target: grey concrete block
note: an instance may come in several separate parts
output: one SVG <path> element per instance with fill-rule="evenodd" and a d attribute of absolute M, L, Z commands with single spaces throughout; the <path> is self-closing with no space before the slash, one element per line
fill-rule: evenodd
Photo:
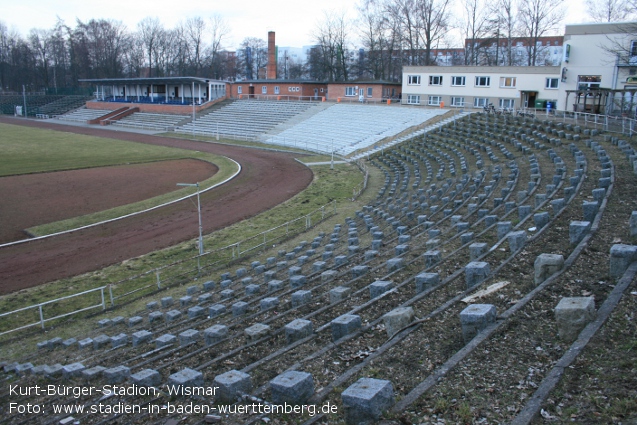
<path fill-rule="evenodd" d="M 362 327 L 362 322 L 360 316 L 356 315 L 349 314 L 345 314 L 338 317 L 330 322 L 331 329 L 332 333 L 332 338 L 334 342 L 358 330 Z"/>
<path fill-rule="evenodd" d="M 384 281 L 378 280 L 369 285 L 370 298 L 375 298 L 379 296 L 392 289 L 393 285 L 392 281 Z"/>
<path fill-rule="evenodd" d="M 248 296 L 259 294 L 261 289 L 261 286 L 257 284 L 250 284 L 245 287 L 245 295 Z"/>
<path fill-rule="evenodd" d="M 233 316 L 235 317 L 247 314 L 248 308 L 248 303 L 241 301 L 234 303 L 231 308 Z"/>
<path fill-rule="evenodd" d="M 57 377 L 62 376 L 64 366 L 58 363 L 50 366 L 46 365 L 45 364 L 44 370 L 44 374 L 48 376 Z"/>
<path fill-rule="evenodd" d="M 182 315 L 182 313 L 178 310 L 171 310 L 167 312 L 166 311 L 165 318 L 167 322 L 170 322 L 175 321 L 180 319 Z"/>
<path fill-rule="evenodd" d="M 347 256 L 343 255 L 339 255 L 339 256 L 334 257 L 334 265 L 335 267 L 339 267 L 344 265 L 347 264 Z"/>
<path fill-rule="evenodd" d="M 383 320 L 388 337 L 390 337 L 414 321 L 414 312 L 412 307 L 399 307 L 387 313 L 383 316 Z"/>
<path fill-rule="evenodd" d="M 297 405 L 305 403 L 314 393 L 314 385 L 312 375 L 306 372 L 294 371 L 287 371 L 270 380 L 270 387 L 273 404 L 284 404 Z"/>
<path fill-rule="evenodd" d="M 279 303 L 279 298 L 277 297 L 267 297 L 260 300 L 260 307 L 261 311 L 265 311 L 278 307 Z"/>
<path fill-rule="evenodd" d="M 542 253 L 536 259 L 534 265 L 534 278 L 535 284 L 539 284 L 545 281 L 550 276 L 563 268 L 564 264 L 564 257 L 559 254 L 554 254 Z"/>
<path fill-rule="evenodd" d="M 337 287 L 331 289 L 329 292 L 330 303 L 335 303 L 343 300 L 347 298 L 351 293 L 351 289 L 348 287 L 341 286 L 337 286 Z"/>
<path fill-rule="evenodd" d="M 220 324 L 216 324 L 204 330 L 204 341 L 207 347 L 217 343 L 222 340 L 228 337 L 228 327 Z"/>
<path fill-rule="evenodd" d="M 140 316 L 133 316 L 128 319 L 128 327 L 133 327 L 141 324 L 142 322 L 143 324 L 143 318 Z"/>
<path fill-rule="evenodd" d="M 308 303 L 311 302 L 312 297 L 311 292 L 312 291 L 304 290 L 300 290 L 298 291 L 297 291 L 291 295 L 291 299 L 292 307 L 294 307 L 295 308 Z"/>
<path fill-rule="evenodd" d="M 631 237 L 633 237 L 637 236 L 637 211 L 632 211 L 629 221 L 629 232 Z"/>
<path fill-rule="evenodd" d="M 95 367 L 85 369 L 81 372 L 81 376 L 87 381 L 93 381 L 100 377 L 103 373 L 106 368 L 102 366 L 93 366 Z"/>
<path fill-rule="evenodd" d="M 133 347 L 136 347 L 140 345 L 151 341 L 153 336 L 153 333 L 147 330 L 142 330 L 132 334 L 132 343 Z"/>
<path fill-rule="evenodd" d="M 185 296 L 184 296 L 179 299 L 180 303 L 180 307 L 185 307 L 192 303 L 194 297 L 187 295 Z"/>
<path fill-rule="evenodd" d="M 280 290 L 284 288 L 284 282 L 279 280 L 271 280 L 268 284 L 268 292 L 275 292 Z"/>
<path fill-rule="evenodd" d="M 398 256 L 402 255 L 409 251 L 409 245 L 407 244 L 400 244 L 395 247 L 395 255 Z"/>
<path fill-rule="evenodd" d="M 109 336 L 102 334 L 92 339 L 94 340 L 93 341 L 93 348 L 96 349 L 101 349 L 106 347 L 106 345 L 110 344 L 111 340 Z"/>
<path fill-rule="evenodd" d="M 366 250 L 364 254 L 364 259 L 365 261 L 369 261 L 378 256 L 378 251 L 376 250 Z"/>
<path fill-rule="evenodd" d="M 584 221 L 593 222 L 597 213 L 598 209 L 598 202 L 596 201 L 584 201 L 582 207 L 583 211 Z"/>
<path fill-rule="evenodd" d="M 302 275 L 298 274 L 300 275 L 295 275 L 290 277 L 289 280 L 291 288 L 297 288 L 302 286 L 307 283 L 307 279 L 305 275 Z"/>
<path fill-rule="evenodd" d="M 180 346 L 185 346 L 189 344 L 194 343 L 199 340 L 200 336 L 200 334 L 198 330 L 192 329 L 188 329 L 188 330 L 181 332 L 179 335 Z"/>
<path fill-rule="evenodd" d="M 507 238 L 511 252 L 515 252 L 523 248 L 526 242 L 527 236 L 525 231 L 516 231 L 507 233 Z"/>
<path fill-rule="evenodd" d="M 431 267 L 438 263 L 442 260 L 442 255 L 440 251 L 438 250 L 427 250 L 423 255 L 425 262 L 427 268 Z"/>
<path fill-rule="evenodd" d="M 551 201 L 550 203 L 552 207 L 553 212 L 553 216 L 555 216 L 564 208 L 565 202 L 563 198 L 559 198 Z"/>
<path fill-rule="evenodd" d="M 111 320 L 107 318 L 103 318 L 105 319 L 102 319 L 97 322 L 99 327 L 102 328 L 106 328 L 111 326 Z"/>
<path fill-rule="evenodd" d="M 243 267 L 236 270 L 236 277 L 238 278 L 242 278 L 246 276 L 247 275 L 247 271 L 246 268 Z"/>
<path fill-rule="evenodd" d="M 490 273 L 490 267 L 488 263 L 484 262 L 470 262 L 465 268 L 465 275 L 466 285 L 468 289 L 482 282 L 487 279 Z"/>
<path fill-rule="evenodd" d="M 379 420 L 383 412 L 389 409 L 394 403 L 394 392 L 393 387 L 390 381 L 370 378 L 361 378 L 356 382 L 345 390 L 341 395 L 342 400 L 345 411 L 345 420 L 347 425 L 356 425 L 373 423 Z"/>
<path fill-rule="evenodd" d="M 155 341 L 156 347 L 157 349 L 172 345 L 176 343 L 177 337 L 173 335 L 169 334 L 164 334 L 156 339 Z"/>
<path fill-rule="evenodd" d="M 214 281 L 207 281 L 203 283 L 203 285 L 204 291 L 208 292 L 214 290 L 216 285 Z"/>
<path fill-rule="evenodd" d="M 86 338 L 79 341 L 78 342 L 78 347 L 79 349 L 83 349 L 91 347 L 93 344 L 93 339 L 91 338 Z"/>
<path fill-rule="evenodd" d="M 229 288 L 232 284 L 232 280 L 226 279 L 222 280 L 221 279 L 220 286 L 222 288 Z"/>
<path fill-rule="evenodd" d="M 388 260 L 387 259 L 386 266 L 387 272 L 391 272 L 397 270 L 398 270 L 403 267 L 404 262 L 402 258 L 392 258 Z"/>
<path fill-rule="evenodd" d="M 112 337 L 111 338 L 111 344 L 112 348 L 116 348 L 127 345 L 128 343 L 128 335 L 124 333 L 121 333 Z"/>
<path fill-rule="evenodd" d="M 369 271 L 369 267 L 365 265 L 359 265 L 361 266 L 356 266 L 351 269 L 351 275 L 353 279 L 364 275 Z"/>
<path fill-rule="evenodd" d="M 221 299 L 226 299 L 224 300 L 230 299 L 234 297 L 234 290 L 230 289 L 225 289 L 221 291 L 220 290 L 220 295 Z"/>
<path fill-rule="evenodd" d="M 483 243 L 477 242 L 470 245 L 469 244 L 470 261 L 474 261 L 483 255 L 487 251 L 488 245 L 487 243 Z"/>
<path fill-rule="evenodd" d="M 498 240 L 500 240 L 504 238 L 512 229 L 512 225 L 510 221 L 507 221 L 503 222 L 498 222 L 497 225 L 497 234 Z"/>
<path fill-rule="evenodd" d="M 205 304 L 211 302 L 213 299 L 213 294 L 207 293 L 201 294 L 203 295 L 198 296 L 197 301 L 198 304 Z"/>
<path fill-rule="evenodd" d="M 317 261 L 313 263 L 312 270 L 314 272 L 320 272 L 324 270 L 326 266 L 326 262 L 324 261 Z"/>
<path fill-rule="evenodd" d="M 472 340 L 476 335 L 490 324 L 495 322 L 497 315 L 495 306 L 488 304 L 472 304 L 465 308 L 460 314 L 460 318 L 462 329 L 463 337 L 465 344 Z"/>
<path fill-rule="evenodd" d="M 291 344 L 301 339 L 303 339 L 311 335 L 313 331 L 312 327 L 312 323 L 308 320 L 302 319 L 296 319 L 291 322 L 287 324 L 284 328 L 287 344 Z"/>
<path fill-rule="evenodd" d="M 171 374 L 168 378 L 168 384 L 175 386 L 179 388 L 183 394 L 185 388 L 202 387 L 204 383 L 203 373 L 189 368 L 185 368 L 178 372 Z"/>
<path fill-rule="evenodd" d="M 267 324 L 257 323 L 245 329 L 246 338 L 250 341 L 255 341 L 262 338 L 266 337 L 270 333 L 271 329 Z"/>
<path fill-rule="evenodd" d="M 105 381 L 109 384 L 115 384 L 119 383 L 124 382 L 129 379 L 130 375 L 130 368 L 121 365 L 103 370 L 103 374 Z"/>
<path fill-rule="evenodd" d="M 217 388 L 216 397 L 216 401 L 220 403 L 232 404 L 236 402 L 245 394 L 249 394 L 252 390 L 252 383 L 250 375 L 236 370 L 232 370 L 215 377 L 213 384 Z"/>
<path fill-rule="evenodd" d="M 519 220 L 523 220 L 525 218 L 530 215 L 531 211 L 531 206 L 529 205 L 522 205 L 518 206 L 518 216 Z"/>
<path fill-rule="evenodd" d="M 132 384 L 140 386 L 155 387 L 161 385 L 161 375 L 158 371 L 151 369 L 144 369 L 134 374 L 130 375 L 130 380 Z"/>
<path fill-rule="evenodd" d="M 587 221 L 572 221 L 569 226 L 569 239 L 571 245 L 577 245 L 586 235 L 589 231 L 591 227 L 591 223 Z"/>
<path fill-rule="evenodd" d="M 419 293 L 429 288 L 429 287 L 437 285 L 440 281 L 440 277 L 438 273 L 423 273 L 418 274 L 415 278 L 416 292 Z"/>
<path fill-rule="evenodd" d="M 205 316 L 206 310 L 206 309 L 200 306 L 195 306 L 188 309 L 188 316 L 191 320 L 192 319 Z"/>
<path fill-rule="evenodd" d="M 226 310 L 226 306 L 222 304 L 217 304 L 210 306 L 208 312 L 210 318 L 213 318 L 218 316 L 224 314 Z"/>
<path fill-rule="evenodd" d="M 609 275 L 614 278 L 620 278 L 625 272 L 632 262 L 637 261 L 637 246 L 633 245 L 619 244 L 615 244 L 611 246 L 610 252 Z"/>
<path fill-rule="evenodd" d="M 86 368 L 82 363 L 78 362 L 63 366 L 62 373 L 64 378 L 67 379 L 76 377 L 81 375 L 82 371 L 86 369 Z"/>
<path fill-rule="evenodd" d="M 535 225 L 536 226 L 538 230 L 542 228 L 547 225 L 550 220 L 550 217 L 548 212 L 542 212 L 540 213 L 535 213 L 533 217 Z"/>
<path fill-rule="evenodd" d="M 245 287 L 249 286 L 249 285 L 253 284 L 253 280 L 252 277 L 243 277 L 245 278 L 241 279 L 241 284 Z"/>
<path fill-rule="evenodd" d="M 200 290 L 199 286 L 195 285 L 187 288 L 187 295 L 193 295 L 199 292 Z"/>
<path fill-rule="evenodd" d="M 288 268 L 288 277 L 291 277 L 297 275 L 301 275 L 302 273 L 302 268 L 298 266 L 293 266 Z"/>
<path fill-rule="evenodd" d="M 562 340 L 568 343 L 574 342 L 580 333 L 588 323 L 595 319 L 596 313 L 595 308 L 594 297 L 568 297 L 561 299 L 555 309 L 555 316 L 559 335 Z"/>

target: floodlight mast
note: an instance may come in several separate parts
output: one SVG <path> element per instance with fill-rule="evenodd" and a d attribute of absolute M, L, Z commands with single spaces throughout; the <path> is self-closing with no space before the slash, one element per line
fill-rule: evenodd
<path fill-rule="evenodd" d="M 194 184 L 190 183 L 177 183 L 177 186 L 196 187 L 197 189 L 197 199 L 198 211 L 199 233 L 199 239 L 198 244 L 199 250 L 199 254 L 201 257 L 204 253 L 204 249 L 202 233 L 202 223 L 201 210 L 200 197 L 199 184 L 198 182 Z"/>

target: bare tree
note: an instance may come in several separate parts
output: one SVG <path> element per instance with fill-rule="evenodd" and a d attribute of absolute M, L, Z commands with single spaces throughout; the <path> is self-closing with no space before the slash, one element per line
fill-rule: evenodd
<path fill-rule="evenodd" d="M 380 0 L 364 0 L 358 7 L 358 32 L 364 48 L 365 53 L 359 66 L 359 71 L 364 75 L 368 74 L 373 78 L 377 80 L 390 80 L 394 78 L 394 71 L 393 67 L 396 51 L 399 47 L 399 35 L 395 32 L 396 27 L 393 21 L 387 12 L 387 5 Z"/>
<path fill-rule="evenodd" d="M 40 29 L 32 29 L 29 35 L 29 43 L 33 52 L 37 71 L 39 78 L 38 83 L 47 89 L 49 86 L 49 72 L 51 48 L 50 45 L 51 31 Z"/>
<path fill-rule="evenodd" d="M 450 27 L 450 0 L 416 0 L 416 7 L 419 29 L 419 35 L 422 41 L 422 45 L 424 52 L 424 56 L 423 65 L 431 65 L 435 64 L 435 59 L 431 54 L 432 49 L 439 47 Z"/>
<path fill-rule="evenodd" d="M 248 37 L 243 40 L 240 46 L 239 56 L 240 66 L 244 71 L 245 78 L 249 80 L 259 78 L 259 70 L 263 68 L 267 63 L 267 44 L 265 40 L 254 37 Z"/>
<path fill-rule="evenodd" d="M 221 78 L 222 71 L 225 67 L 222 63 L 224 56 L 220 54 L 223 50 L 223 44 L 229 35 L 230 33 L 230 27 L 222 16 L 218 14 L 214 14 L 209 18 L 208 31 L 208 35 L 210 42 L 207 51 L 208 62 L 213 74 L 213 78 Z"/>
<path fill-rule="evenodd" d="M 152 77 L 153 69 L 153 64 L 154 55 L 158 47 L 157 45 L 161 39 L 164 29 L 158 18 L 147 17 L 138 23 L 138 27 L 141 41 L 142 41 L 146 52 L 148 56 L 149 77 Z"/>
<path fill-rule="evenodd" d="M 480 0 L 462 0 L 463 10 L 463 15 L 464 21 L 462 26 L 464 35 L 469 44 L 465 46 L 465 64 L 470 65 L 480 65 L 480 51 L 489 49 L 489 42 L 485 44 L 483 40 L 490 35 L 489 14 L 487 6 Z"/>
<path fill-rule="evenodd" d="M 183 28 L 183 39 L 185 40 L 189 55 L 189 61 L 194 75 L 198 75 L 203 66 L 204 52 L 204 39 L 206 35 L 207 24 L 201 17 L 188 18 Z"/>
<path fill-rule="evenodd" d="M 316 64 L 322 68 L 322 73 L 327 76 L 328 81 L 347 81 L 349 76 L 350 56 L 349 42 L 345 17 L 343 13 L 338 14 L 334 12 L 324 12 L 324 17 L 322 21 L 318 23 L 312 36 L 318 48 L 314 51 Z"/>
<path fill-rule="evenodd" d="M 592 18 L 594 22 L 611 22 L 626 21 L 630 20 L 633 13 L 630 3 L 625 0 L 586 0 L 586 6 L 588 15 Z"/>
<path fill-rule="evenodd" d="M 519 17 L 521 32 L 521 36 L 527 40 L 527 65 L 532 66 L 538 65 L 539 59 L 543 49 L 538 45 L 540 38 L 558 30 L 562 23 L 565 12 L 563 6 L 563 0 L 520 0 L 519 7 Z"/>

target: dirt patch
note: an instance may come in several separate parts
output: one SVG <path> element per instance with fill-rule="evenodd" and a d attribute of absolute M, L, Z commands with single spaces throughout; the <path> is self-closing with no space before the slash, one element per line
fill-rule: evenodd
<path fill-rule="evenodd" d="M 0 215 L 3 219 L 3 225 L 0 229 L 0 244 L 27 238 L 24 229 L 39 225 L 92 213 L 136 202 L 176 190 L 176 182 L 187 182 L 202 181 L 211 177 L 219 170 L 216 165 L 199 160 L 187 159 L 138 164 L 12 176 L 0 178 L 0 193 L 3 193 L 3 201 L 0 205 Z"/>
<path fill-rule="evenodd" d="M 69 234 L 0 249 L 0 293 L 2 294 L 95 270 L 196 237 L 198 229 L 196 206 L 188 200 L 141 215 Z M 131 141 L 208 152 L 232 158 L 240 164 L 242 169 L 239 175 L 232 181 L 202 195 L 202 212 L 204 233 L 208 233 L 244 219 L 258 214 L 283 202 L 307 187 L 312 180 L 312 173 L 310 169 L 294 160 L 294 156 L 290 154 L 203 142 L 191 141 L 88 127 L 78 127 L 37 121 L 0 117 L 1 122 Z"/>

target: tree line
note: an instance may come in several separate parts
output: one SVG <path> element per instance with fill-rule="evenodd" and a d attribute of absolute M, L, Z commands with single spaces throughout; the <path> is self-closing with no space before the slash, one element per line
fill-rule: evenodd
<path fill-rule="evenodd" d="M 292 60 L 280 61 L 278 75 L 288 78 L 302 78 L 325 81 L 344 81 L 358 79 L 400 81 L 404 65 L 439 65 L 436 51 L 459 45 L 451 35 L 459 33 L 466 42 L 461 55 L 453 56 L 451 65 L 542 65 L 542 51 L 537 42 L 540 37 L 561 33 L 564 14 L 564 0 L 459 0 L 457 4 L 449 0 L 361 0 L 357 7 L 357 16 L 352 20 L 343 13 L 325 12 L 312 31 L 313 47 L 304 63 Z M 59 19 L 52 29 L 32 29 L 25 37 L 10 29 L 0 20 L 0 91 L 22 91 L 23 84 L 28 91 L 47 90 L 51 92 L 77 87 L 79 79 L 137 77 L 195 76 L 226 80 L 259 78 L 268 60 L 265 40 L 257 37 L 245 38 L 236 51 L 230 51 L 224 46 L 230 33 L 228 22 L 218 14 L 205 19 L 200 17 L 189 18 L 171 29 L 165 27 L 157 18 L 147 17 L 141 20 L 134 29 L 129 29 L 119 21 L 108 19 L 77 20 L 73 26 Z M 592 20 L 603 22 L 622 20 L 635 16 L 636 0 L 587 0 L 587 10 Z M 516 40 L 524 40 L 526 53 L 522 59 L 514 53 Z"/>

